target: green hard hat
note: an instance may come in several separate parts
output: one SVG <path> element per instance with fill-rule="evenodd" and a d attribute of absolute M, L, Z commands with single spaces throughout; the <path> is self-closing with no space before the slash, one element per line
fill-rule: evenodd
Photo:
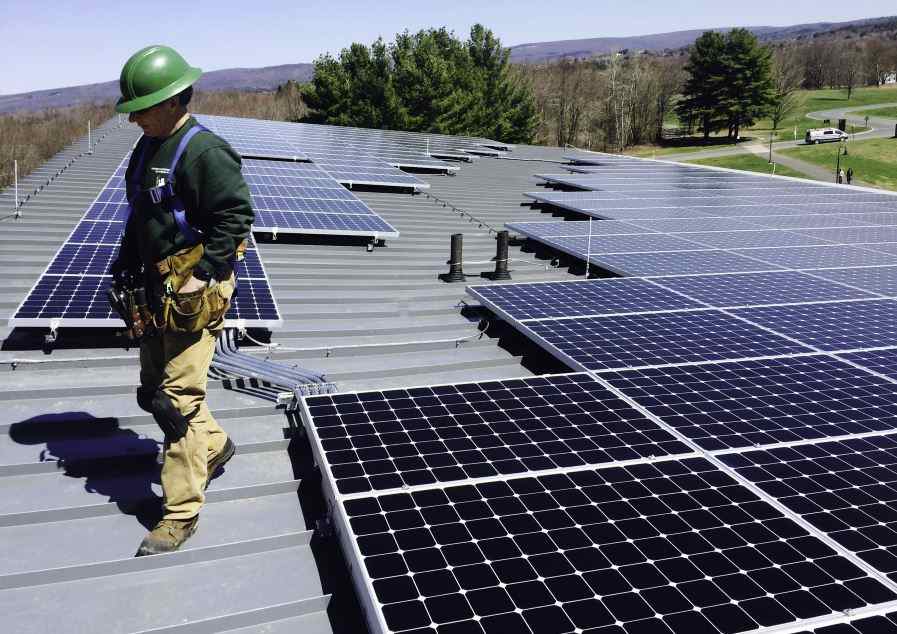
<path fill-rule="evenodd" d="M 140 50 L 130 57 L 123 67 L 120 78 L 120 86 L 121 96 L 115 107 L 117 112 L 128 113 L 145 109 L 158 104 L 178 94 L 194 83 L 202 74 L 201 69 L 189 66 L 185 59 L 172 48 L 161 45 L 151 45 Z"/>

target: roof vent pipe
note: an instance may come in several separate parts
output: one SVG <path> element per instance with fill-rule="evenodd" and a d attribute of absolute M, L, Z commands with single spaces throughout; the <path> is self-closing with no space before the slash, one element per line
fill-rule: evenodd
<path fill-rule="evenodd" d="M 450 271 L 442 276 L 444 281 L 449 282 L 462 282 L 466 281 L 466 277 L 463 272 L 462 265 L 463 237 L 461 233 L 451 234 L 451 243 L 450 258 L 447 262 Z"/>
<path fill-rule="evenodd" d="M 509 238 L 509 233 L 506 229 L 498 232 L 496 238 L 497 246 L 496 255 L 494 259 L 495 263 L 495 269 L 491 276 L 491 280 L 510 280 L 511 276 L 508 270 Z"/>

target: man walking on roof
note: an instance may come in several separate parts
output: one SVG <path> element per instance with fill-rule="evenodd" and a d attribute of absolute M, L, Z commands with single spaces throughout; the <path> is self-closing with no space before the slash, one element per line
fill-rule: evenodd
<path fill-rule="evenodd" d="M 142 541 L 136 556 L 175 551 L 195 532 L 205 490 L 213 476 L 235 453 L 235 446 L 212 416 L 206 401 L 207 374 L 235 285 L 233 263 L 242 255 L 253 219 L 248 188 L 242 176 L 240 157 L 226 142 L 201 126 L 186 110 L 201 70 L 190 66 L 175 50 L 165 46 L 149 46 L 135 53 L 124 65 L 119 82 L 122 95 L 115 108 L 141 127 L 144 133 L 133 151 L 126 174 L 129 215 L 117 259 L 110 268 L 117 285 L 145 289 L 146 299 L 136 312 L 148 318 L 131 331 L 140 341 L 140 386 L 136 389 L 139 407 L 151 413 L 165 434 L 161 481 L 163 492 L 163 518 Z M 128 296 L 143 298 L 143 289 Z"/>

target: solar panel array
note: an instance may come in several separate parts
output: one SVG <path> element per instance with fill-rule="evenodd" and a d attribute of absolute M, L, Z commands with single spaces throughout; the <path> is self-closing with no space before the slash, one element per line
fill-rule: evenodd
<path fill-rule="evenodd" d="M 868 245 L 870 254 L 889 255 L 881 212 L 808 223 L 803 210 L 753 223 L 751 218 L 667 216 L 587 222 L 522 223 L 515 226 L 551 239 L 593 239 L 603 258 L 655 263 L 657 276 L 470 287 L 469 294 L 581 373 L 305 398 L 303 416 L 372 631 L 412 633 L 579 632 L 610 634 L 777 631 L 882 633 L 897 630 L 897 363 L 892 267 L 877 263 L 849 269 L 850 244 Z M 841 265 L 820 269 L 825 257 L 807 250 L 835 245 Z M 624 169 L 629 160 L 601 156 L 608 169 Z M 788 256 L 755 257 L 751 250 L 788 250 Z M 733 268 L 701 267 L 726 260 Z"/>
<path fill-rule="evenodd" d="M 367 236 L 376 239 L 397 238 L 398 231 L 377 214 L 365 203 L 333 178 L 329 172 L 316 163 L 295 162 L 243 159 L 243 174 L 250 189 L 255 216 L 253 230 L 284 233 Z"/>
<path fill-rule="evenodd" d="M 130 157 L 126 156 L 53 258 L 44 272 L 9 319 L 10 327 L 122 327 L 122 321 L 109 306 L 106 291 L 112 281 L 108 271 L 117 254 L 128 211 L 124 175 Z M 282 326 L 282 319 L 271 291 L 264 266 L 253 244 L 246 254 L 245 260 L 236 266 L 237 289 L 226 317 L 226 326 L 274 328 Z"/>

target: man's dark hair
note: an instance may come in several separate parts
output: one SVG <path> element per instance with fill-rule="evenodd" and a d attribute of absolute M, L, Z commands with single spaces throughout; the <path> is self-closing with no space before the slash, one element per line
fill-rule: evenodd
<path fill-rule="evenodd" d="M 179 105 L 183 106 L 187 106 L 190 102 L 193 96 L 193 87 L 189 86 L 184 90 L 177 95 Z"/>

